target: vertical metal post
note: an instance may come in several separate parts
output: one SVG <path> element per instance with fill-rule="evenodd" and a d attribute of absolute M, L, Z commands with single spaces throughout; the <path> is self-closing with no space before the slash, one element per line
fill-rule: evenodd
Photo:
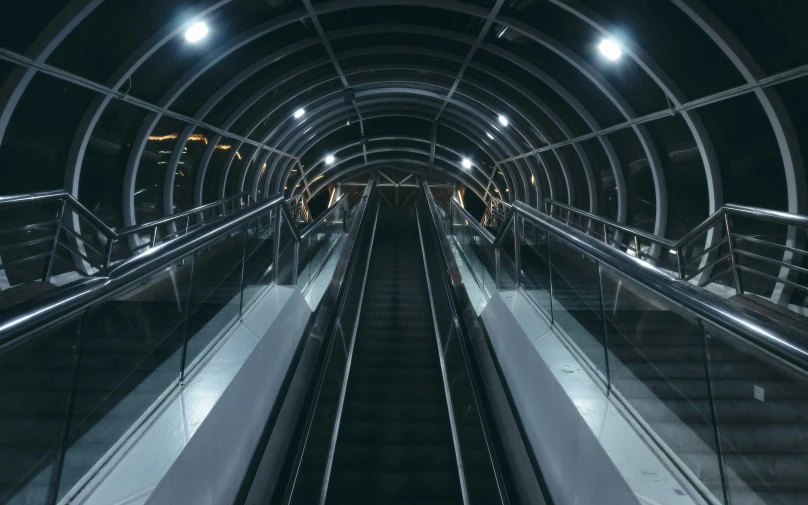
<path fill-rule="evenodd" d="M 599 262 L 596 262 L 599 286 L 599 299 L 601 311 L 601 315 L 603 324 L 603 342 L 605 362 L 606 372 L 607 395 L 611 390 L 610 363 L 608 351 L 609 350 L 608 339 L 608 335 L 606 314 L 603 289 L 603 280 L 601 266 Z"/>
<path fill-rule="evenodd" d="M 639 240 L 637 235 L 635 235 L 634 238 L 634 242 L 635 254 L 638 259 L 642 259 L 640 249 Z"/>
<path fill-rule="evenodd" d="M 733 244 L 731 216 L 725 212 L 724 215 L 724 219 L 727 236 L 727 240 L 733 273 L 736 290 L 736 294 L 740 295 L 744 294 L 742 282 L 739 271 L 737 267 L 737 262 Z"/>
<path fill-rule="evenodd" d="M 60 445 L 53 464 L 53 469 L 45 502 L 49 505 L 56 505 L 58 501 L 58 492 L 60 487 L 66 453 L 68 449 L 71 424 L 77 390 L 78 378 L 81 365 L 83 333 L 84 321 L 87 316 L 87 309 L 79 318 L 76 336 L 76 347 L 77 353 L 75 367 L 70 380 L 70 392 L 65 413 L 65 417 L 61 423 L 60 436 Z"/>
<path fill-rule="evenodd" d="M 280 269 L 279 265 L 280 245 L 281 225 L 282 213 L 281 208 L 282 203 L 276 205 L 274 211 L 275 215 L 274 238 L 274 261 L 273 259 L 274 267 L 274 281 L 277 286 L 279 280 L 278 275 Z"/>
<path fill-rule="evenodd" d="M 496 247 L 494 251 L 495 255 L 495 281 L 496 289 L 501 289 L 501 247 Z"/>
<path fill-rule="evenodd" d="M 709 336 L 704 327 L 703 322 L 699 319 L 698 324 L 702 336 L 703 360 L 705 368 L 705 376 L 709 401 L 711 418 L 715 440 L 715 446 L 717 455 L 724 501 L 725 504 L 730 504 L 723 448 L 715 401 L 715 397 L 710 367 L 711 355 L 708 345 Z"/>
<path fill-rule="evenodd" d="M 553 279 L 552 270 L 551 249 L 550 245 L 551 237 L 549 231 L 545 230 L 546 239 L 547 243 L 547 257 L 548 273 L 550 297 L 550 311 L 551 325 L 554 325 L 554 313 L 553 290 Z"/>
<path fill-rule="evenodd" d="M 676 250 L 677 262 L 677 268 L 680 281 L 681 280 L 685 280 L 684 261 L 682 257 L 683 253 L 682 249 Z"/>
<path fill-rule="evenodd" d="M 43 282 L 49 282 L 52 273 L 52 269 L 55 259 L 58 244 L 59 236 L 61 232 L 63 218 L 67 200 L 63 198 L 57 214 L 57 223 L 51 251 L 42 279 Z"/>
<path fill-rule="evenodd" d="M 292 271 L 292 285 L 296 286 L 298 279 L 298 262 L 299 254 L 300 242 L 294 239 L 294 253 Z"/>
<path fill-rule="evenodd" d="M 190 222 L 190 215 L 186 216 L 185 230 L 185 234 L 187 235 L 189 230 Z"/>
<path fill-rule="evenodd" d="M 513 220 L 514 226 L 513 230 L 514 238 L 514 250 L 515 272 L 515 287 L 518 291 L 521 283 L 521 249 L 520 245 L 521 241 L 521 237 L 519 231 L 519 217 L 514 212 Z"/>
<path fill-rule="evenodd" d="M 154 248 L 156 244 L 158 228 L 156 225 L 153 229 L 151 236 L 150 243 L 150 248 Z"/>
<path fill-rule="evenodd" d="M 244 300 L 245 280 L 246 254 L 247 245 L 248 229 L 249 223 L 245 223 L 244 228 L 244 241 L 242 259 L 241 271 L 240 294 L 239 317 L 240 321 L 243 317 Z"/>
<path fill-rule="evenodd" d="M 185 317 L 183 325 L 183 349 L 181 357 L 181 367 L 180 384 L 184 385 L 185 372 L 187 355 L 188 339 L 188 323 L 190 316 L 190 309 L 192 298 L 193 283 L 194 277 L 196 258 L 196 253 L 192 257 L 189 281 L 187 299 L 185 306 Z"/>
<path fill-rule="evenodd" d="M 113 249 L 116 238 L 114 237 L 107 237 L 107 244 L 105 254 L 104 268 L 108 268 L 110 266 Z"/>

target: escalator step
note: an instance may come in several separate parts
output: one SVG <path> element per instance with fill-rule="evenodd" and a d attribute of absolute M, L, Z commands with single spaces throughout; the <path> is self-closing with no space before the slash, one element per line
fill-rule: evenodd
<path fill-rule="evenodd" d="M 457 464 L 451 432 L 417 227 L 412 210 L 383 208 L 380 212 L 342 413 L 326 501 L 330 504 L 455 504 L 462 503 Z"/>

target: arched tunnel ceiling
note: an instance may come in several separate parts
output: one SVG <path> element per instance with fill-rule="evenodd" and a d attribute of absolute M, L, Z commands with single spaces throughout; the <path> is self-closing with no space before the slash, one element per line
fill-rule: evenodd
<path fill-rule="evenodd" d="M 674 238 L 727 201 L 806 213 L 805 169 L 801 150 L 808 137 L 808 124 L 793 112 L 804 105 L 808 37 L 791 19 L 804 19 L 808 8 L 800 2 L 676 0 L 329 0 L 228 0 L 141 2 L 118 0 L 51 0 L 16 4 L 0 24 L 0 174 L 4 193 L 64 188 L 121 227 L 246 190 L 259 199 L 279 191 L 311 198 L 344 178 L 373 167 L 400 166 L 464 186 L 481 198 L 519 199 L 537 207 L 549 197 Z M 192 44 L 184 34 L 199 21 L 209 28 L 207 36 Z M 622 55 L 612 62 L 598 47 L 604 39 L 615 43 Z"/>

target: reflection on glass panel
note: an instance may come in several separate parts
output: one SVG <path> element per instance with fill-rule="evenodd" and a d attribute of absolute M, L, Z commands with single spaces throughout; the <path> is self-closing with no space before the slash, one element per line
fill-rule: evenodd
<path fill-rule="evenodd" d="M 209 131 L 198 127 L 188 138 L 178 161 L 174 178 L 173 199 L 173 204 L 172 214 L 194 208 L 194 193 L 196 181 L 203 155 L 214 135 Z"/>
<path fill-rule="evenodd" d="M 219 199 L 219 189 L 223 184 L 222 179 L 225 169 L 228 165 L 231 154 L 235 158 L 235 153 L 232 149 L 238 149 L 240 143 L 227 139 L 221 138 L 217 144 L 205 169 L 205 177 L 202 189 L 202 203 L 208 203 Z"/>
<path fill-rule="evenodd" d="M 297 265 L 295 261 L 297 243 L 294 238 L 292 230 L 294 223 L 290 223 L 281 212 L 278 217 L 281 221 L 280 226 L 280 233 L 278 239 L 278 259 L 276 267 L 277 271 L 276 282 L 279 285 L 296 285 L 296 269 Z"/>
<path fill-rule="evenodd" d="M 243 285 L 244 294 L 243 311 L 247 308 L 260 291 L 261 287 L 269 285 L 273 280 L 274 247 L 275 219 L 278 210 L 274 209 L 270 212 L 265 213 L 248 223 L 246 234 L 246 260 Z"/>
<path fill-rule="evenodd" d="M 160 120 L 147 139 L 137 170 L 137 174 L 135 186 L 135 219 L 137 224 L 153 220 L 163 216 L 165 212 L 163 194 L 169 160 L 179 135 L 184 128 L 186 124 L 171 118 L 164 117 Z"/>
<path fill-rule="evenodd" d="M 548 245 L 548 235 L 546 231 L 520 218 L 520 261 L 521 269 L 520 284 L 525 293 L 547 314 L 551 314 L 550 293 L 550 272 L 547 259 Z"/>
<path fill-rule="evenodd" d="M 655 187 L 653 173 L 648 160 L 648 156 L 636 133 L 630 129 L 626 129 L 607 135 L 611 142 L 621 163 L 627 187 L 628 203 L 627 207 L 628 211 L 626 224 L 652 233 L 655 229 L 657 208 Z"/>
<path fill-rule="evenodd" d="M 245 242 L 245 234 L 243 230 L 238 230 L 222 238 L 196 255 L 194 262 L 191 299 L 188 312 L 187 339 L 187 352 L 185 360 L 186 371 L 193 365 L 196 358 L 222 335 L 239 315 L 242 266 Z"/>
<path fill-rule="evenodd" d="M 53 492 L 54 477 L 63 455 L 63 430 L 68 421 L 70 407 L 74 400 L 71 390 L 75 381 L 79 350 L 79 317 L 73 319 L 35 335 L 24 344 L 0 355 L 0 414 L 2 421 L 0 432 L 0 496 L 6 504 L 9 497 L 12 503 L 45 503 L 48 495 Z"/>
<path fill-rule="evenodd" d="M 121 198 L 124 176 L 132 142 L 146 114 L 145 110 L 118 100 L 112 100 L 105 109 L 92 132 L 82 163 L 79 185 L 79 200 L 103 221 L 113 227 L 123 227 Z"/>
<path fill-rule="evenodd" d="M 517 278 L 515 246 L 513 229 L 514 227 L 513 220 L 511 222 L 499 249 L 498 248 L 499 259 L 497 275 L 498 289 L 509 290 L 516 289 Z"/>
<path fill-rule="evenodd" d="M 808 383 L 804 374 L 797 374 L 788 364 L 777 365 L 770 356 L 761 356 L 751 346 L 747 347 L 734 337 L 724 335 L 716 329 L 707 328 L 710 372 L 728 489 L 730 503 L 793 504 L 804 503 L 808 492 L 805 464 L 808 451 Z"/>
<path fill-rule="evenodd" d="M 603 267 L 601 271 L 608 332 L 610 377 L 612 386 L 661 439 L 664 443 L 713 494 L 718 500 L 722 499 L 721 478 L 712 418 L 701 327 L 693 317 L 664 309 L 671 305 L 653 293 L 637 286 L 613 271 Z"/>
<path fill-rule="evenodd" d="M 64 495 L 135 423 L 180 376 L 183 333 L 190 285 L 191 267 L 187 264 L 169 268 L 154 276 L 149 284 L 108 301 L 85 317 L 81 335 L 81 355 L 69 433 L 69 450 L 66 454 L 60 487 L 60 497 Z"/>
<path fill-rule="evenodd" d="M 605 380 L 607 374 L 604 350 L 604 334 L 601 307 L 598 268 L 596 263 L 586 258 L 575 249 L 551 235 L 550 244 L 553 318 L 556 325 L 561 329 Z"/>

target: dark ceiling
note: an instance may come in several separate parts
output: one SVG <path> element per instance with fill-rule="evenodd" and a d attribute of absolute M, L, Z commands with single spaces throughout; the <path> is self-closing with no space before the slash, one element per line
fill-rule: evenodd
<path fill-rule="evenodd" d="M 0 24 L 0 195 L 65 188 L 114 226 L 129 225 L 246 190 L 261 198 L 282 191 L 311 198 L 340 180 L 370 169 L 392 168 L 450 180 L 480 198 L 519 199 L 536 206 L 549 197 L 673 238 L 682 234 L 726 201 L 805 213 L 808 208 L 802 152 L 808 135 L 806 92 L 808 3 L 788 0 L 386 0 L 209 0 L 205 1 L 39 0 L 9 4 Z M 203 21 L 210 33 L 194 44 L 185 38 L 189 26 Z M 623 55 L 612 62 L 600 49 L 603 40 L 612 41 Z"/>

